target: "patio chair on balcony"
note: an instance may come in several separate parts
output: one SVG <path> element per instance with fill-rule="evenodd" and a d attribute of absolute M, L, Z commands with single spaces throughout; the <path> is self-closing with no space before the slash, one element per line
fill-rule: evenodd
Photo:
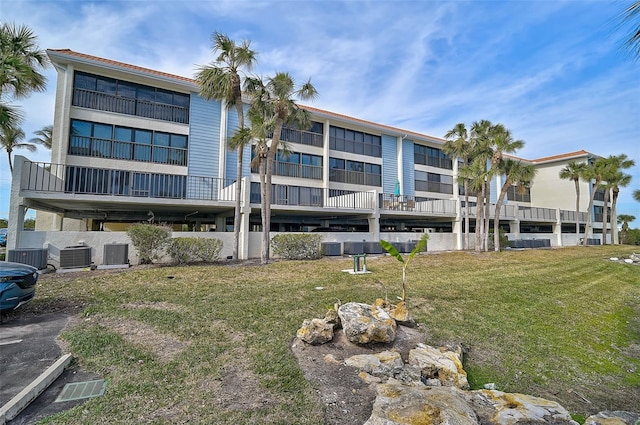
<path fill-rule="evenodd" d="M 415 200 L 413 199 L 407 199 L 406 203 L 403 204 L 405 210 L 414 210 L 415 208 Z"/>
<path fill-rule="evenodd" d="M 382 208 L 386 210 L 392 209 L 391 208 L 391 204 L 390 200 L 386 199 L 384 199 Z"/>

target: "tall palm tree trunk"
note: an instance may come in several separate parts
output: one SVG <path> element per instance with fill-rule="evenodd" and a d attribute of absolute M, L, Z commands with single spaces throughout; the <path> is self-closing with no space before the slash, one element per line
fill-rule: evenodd
<path fill-rule="evenodd" d="M 267 189 L 266 178 L 266 157 L 262 157 L 259 163 L 259 173 L 261 193 L 261 218 L 263 225 L 262 239 L 261 256 L 261 260 L 262 264 L 266 264 L 268 261 L 268 246 L 269 232 L 265 231 L 264 227 L 268 222 L 267 218 L 269 213 L 267 206 L 267 202 L 270 202 L 270 196 L 266 195 L 271 191 Z M 265 234 L 266 236 L 266 244 L 265 241 Z"/>
<path fill-rule="evenodd" d="M 482 185 L 482 189 L 477 193 L 476 216 L 475 242 L 475 252 L 482 252 L 482 229 L 484 222 L 483 217 L 483 213 L 484 185 Z"/>
<path fill-rule="evenodd" d="M 9 164 L 10 171 L 11 175 L 13 171 L 12 161 L 11 152 L 12 151 L 7 149 L 8 160 Z"/>
<path fill-rule="evenodd" d="M 237 159 L 235 200 L 234 223 L 234 233 L 232 255 L 232 259 L 237 260 L 238 258 L 239 244 L 239 239 L 241 223 L 242 171 L 243 164 L 244 144 L 240 144 L 237 150 Z M 240 130 L 244 129 L 244 109 L 241 94 L 236 97 L 236 109 L 238 116 Z M 239 87 L 239 81 L 238 83 L 238 89 Z"/>
<path fill-rule="evenodd" d="M 619 237 L 617 227 L 617 214 L 616 207 L 617 201 L 619 194 L 619 186 L 614 186 L 612 190 L 611 212 L 612 242 L 613 245 L 619 244 Z"/>
<path fill-rule="evenodd" d="M 501 208 L 504 198 L 505 197 L 509 187 L 511 186 L 511 181 L 507 179 L 500 192 L 497 202 L 495 206 L 494 227 L 494 250 L 499 253 L 500 249 L 500 239 L 499 224 Z"/>
<path fill-rule="evenodd" d="M 464 184 L 465 198 L 465 218 L 464 222 L 465 230 L 465 244 L 464 249 L 469 251 L 470 243 L 470 233 L 469 229 L 470 217 L 469 218 L 470 212 L 469 199 L 468 190 L 469 190 L 468 186 L 468 182 L 465 178 Z"/>
<path fill-rule="evenodd" d="M 490 184 L 490 179 L 488 179 L 485 184 L 486 186 L 486 191 L 484 197 L 485 206 L 484 215 L 485 213 L 484 220 L 483 247 L 483 251 L 488 251 L 488 241 L 490 225 L 490 195 L 491 189 Z"/>
<path fill-rule="evenodd" d="M 608 213 L 607 215 L 608 209 L 609 193 L 610 189 L 607 187 L 605 190 L 604 199 L 602 219 L 602 245 L 606 245 L 607 243 L 607 235 Z"/>
<path fill-rule="evenodd" d="M 579 218 L 580 206 L 580 194 L 579 179 L 574 179 L 576 195 L 576 234 L 578 239 L 580 232 L 580 222 Z"/>
<path fill-rule="evenodd" d="M 587 245 L 587 240 L 591 233 L 592 229 L 592 214 L 593 206 L 596 190 L 600 182 L 596 181 L 590 197 L 590 201 L 588 205 L 587 214 L 587 221 L 585 227 L 585 231 L 583 240 L 582 245 L 586 247 Z"/>

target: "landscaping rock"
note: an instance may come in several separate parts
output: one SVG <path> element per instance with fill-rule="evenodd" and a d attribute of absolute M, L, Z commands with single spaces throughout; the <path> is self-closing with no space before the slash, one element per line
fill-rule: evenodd
<path fill-rule="evenodd" d="M 301 328 L 297 332 L 297 337 L 307 343 L 314 345 L 323 344 L 333 339 L 334 331 L 334 324 L 330 323 L 323 319 L 316 319 L 304 320 Z"/>
<path fill-rule="evenodd" d="M 399 353 L 392 351 L 384 351 L 377 354 L 367 354 L 357 355 L 350 357 L 345 360 L 345 365 L 356 368 L 369 374 L 378 377 L 392 377 L 399 373 L 404 368 L 404 363 Z"/>
<path fill-rule="evenodd" d="M 583 425 L 636 425 L 640 424 L 640 414 L 636 413 L 621 411 L 604 411 L 588 417 Z"/>
<path fill-rule="evenodd" d="M 444 424 L 469 425 L 477 425 L 478 421 L 474 412 L 466 401 L 462 391 L 453 387 L 438 387 L 408 386 L 396 383 L 377 384 L 377 396 L 373 406 L 372 414 L 364 425 Z"/>
<path fill-rule="evenodd" d="M 572 420 L 570 415 L 566 409 L 556 402 L 523 394 L 507 393 L 495 390 L 477 390 L 464 393 L 468 402 L 479 418 L 481 424 L 510 425 L 550 424 L 557 425 L 578 425 L 578 423 Z"/>
<path fill-rule="evenodd" d="M 435 348 L 424 344 L 420 344 L 414 349 L 410 350 L 409 355 L 409 364 L 414 365 L 420 368 L 422 377 L 424 378 L 423 382 L 436 379 L 440 382 L 442 386 L 452 386 L 463 389 L 468 389 L 469 386 L 466 373 L 463 367 L 461 359 L 462 355 L 461 350 L 453 351 Z"/>
<path fill-rule="evenodd" d="M 350 342 L 358 344 L 366 344 L 374 342 L 387 343 L 393 342 L 396 337 L 396 323 L 383 308 L 362 303 L 355 303 L 351 302 L 340 306 L 338 312 L 345 335 Z"/>
<path fill-rule="evenodd" d="M 391 306 L 389 309 L 389 313 L 392 318 L 400 325 L 410 327 L 415 327 L 416 323 L 403 300 L 395 306 Z"/>

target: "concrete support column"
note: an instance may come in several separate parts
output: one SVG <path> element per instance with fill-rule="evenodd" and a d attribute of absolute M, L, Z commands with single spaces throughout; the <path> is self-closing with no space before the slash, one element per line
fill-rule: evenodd
<path fill-rule="evenodd" d="M 24 227 L 24 221 L 27 208 L 24 204 L 24 200 L 20 195 L 21 182 L 26 158 L 17 154 L 14 159 L 13 171 L 11 185 L 10 204 L 9 209 L 8 230 L 6 250 L 13 250 L 20 247 L 20 240 Z"/>
<path fill-rule="evenodd" d="M 455 250 L 464 250 L 464 245 L 463 238 L 464 240 L 463 222 L 463 215 L 462 210 L 461 201 L 459 197 L 455 197 L 456 205 L 456 216 L 452 224 L 452 230 L 455 236 Z"/>
<path fill-rule="evenodd" d="M 519 225 L 520 225 L 519 214 L 519 206 L 515 204 L 515 214 L 516 218 L 513 222 L 512 220 L 509 224 L 510 226 L 510 232 L 516 240 L 517 239 L 518 239 L 520 234 Z"/>
<path fill-rule="evenodd" d="M 563 246 L 562 241 L 562 225 L 560 213 L 560 209 L 558 207 L 556 210 L 556 222 L 552 227 L 553 232 L 556 238 L 556 246 Z"/>

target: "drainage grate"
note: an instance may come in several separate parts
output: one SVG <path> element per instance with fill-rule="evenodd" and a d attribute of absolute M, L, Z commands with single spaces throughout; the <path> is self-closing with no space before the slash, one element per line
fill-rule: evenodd
<path fill-rule="evenodd" d="M 96 397 L 104 394 L 106 387 L 106 382 L 102 379 L 100 380 L 90 381 L 66 384 L 62 391 L 55 401 L 56 402 L 62 402 Z"/>

